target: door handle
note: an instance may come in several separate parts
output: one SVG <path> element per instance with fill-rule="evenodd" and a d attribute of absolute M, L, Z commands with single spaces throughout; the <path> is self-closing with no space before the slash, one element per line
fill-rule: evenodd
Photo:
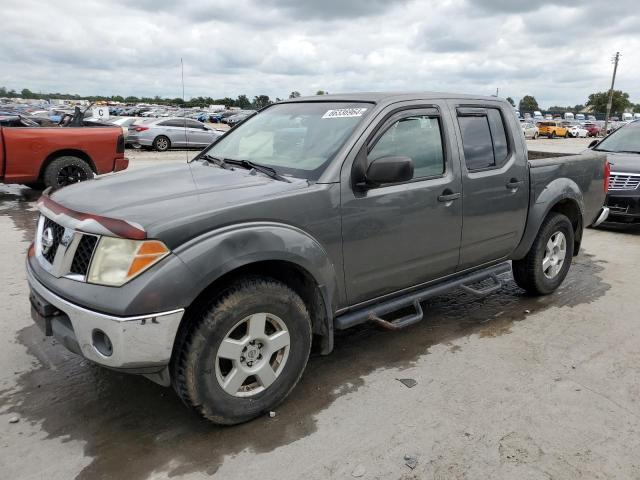
<path fill-rule="evenodd" d="M 523 181 L 519 181 L 515 179 L 511 179 L 506 185 L 506 188 L 510 190 L 514 190 L 518 188 L 522 183 L 523 185 Z"/>
<path fill-rule="evenodd" d="M 446 191 L 441 195 L 437 197 L 437 198 L 439 202 L 450 202 L 454 200 L 458 199 L 461 197 L 461 193 L 446 193 Z"/>

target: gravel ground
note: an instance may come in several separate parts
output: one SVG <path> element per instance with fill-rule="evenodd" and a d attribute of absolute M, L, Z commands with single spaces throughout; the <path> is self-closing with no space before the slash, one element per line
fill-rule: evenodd
<path fill-rule="evenodd" d="M 179 478 L 342 479 L 627 479 L 640 478 L 640 335 L 637 328 L 638 266 L 640 262 L 640 230 L 586 230 L 583 252 L 577 257 L 565 283 L 553 296 L 529 298 L 507 277 L 503 290 L 482 300 L 457 292 L 428 302 L 424 322 L 395 333 L 364 326 L 339 334 L 333 355 L 312 358 L 300 384 L 272 418 L 266 417 L 238 427 L 220 428 L 202 422 L 183 407 L 173 392 L 139 377 L 129 376 L 91 365 L 45 337 L 30 320 L 23 254 L 34 234 L 36 192 L 17 186 L 0 186 L 0 259 L 4 280 L 0 295 L 4 310 L 0 324 L 0 479 L 112 479 Z M 146 153 L 131 155 L 133 168 L 160 163 Z M 572 141 L 581 150 L 582 140 L 537 140 L 536 147 L 550 144 L 553 150 Z M 182 161 L 183 151 L 163 154 L 167 161 Z M 397 379 L 413 379 L 417 384 L 410 389 Z"/>

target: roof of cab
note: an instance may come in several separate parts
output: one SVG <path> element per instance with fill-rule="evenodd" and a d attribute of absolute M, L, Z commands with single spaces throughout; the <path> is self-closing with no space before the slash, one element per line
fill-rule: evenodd
<path fill-rule="evenodd" d="M 435 92 L 366 92 L 362 93 L 350 93 L 309 96 L 283 100 L 282 103 L 295 102 L 322 101 L 343 101 L 381 103 L 393 103 L 401 101 L 420 100 L 454 99 L 471 100 L 498 101 L 505 101 L 504 99 L 493 96 L 488 96 Z"/>

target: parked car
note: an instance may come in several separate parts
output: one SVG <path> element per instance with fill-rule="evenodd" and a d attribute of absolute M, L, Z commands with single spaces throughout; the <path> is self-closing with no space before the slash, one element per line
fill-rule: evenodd
<path fill-rule="evenodd" d="M 124 155 L 124 137 L 119 127 L 97 126 L 91 128 L 81 127 L 41 127 L 21 124 L 21 125 L 0 126 L 0 181 L 4 183 L 18 183 L 33 186 L 52 187 L 56 189 L 78 182 L 90 179 L 96 174 L 102 174 L 126 169 L 129 161 Z"/>
<path fill-rule="evenodd" d="M 236 110 L 229 110 L 220 112 L 213 113 L 210 117 L 210 121 L 213 123 L 224 123 L 223 120 L 229 117 L 238 113 L 238 111 Z"/>
<path fill-rule="evenodd" d="M 531 294 L 546 295 L 559 288 L 580 248 L 583 228 L 605 218 L 606 154 L 588 150 L 584 154 L 530 161 L 519 124 L 506 100 L 466 95 L 375 93 L 294 99 L 271 105 L 214 142 L 191 162 L 138 170 L 71 187 L 41 198 L 36 240 L 28 250 L 27 272 L 34 320 L 65 347 L 102 366 L 145 375 L 163 385 L 173 385 L 184 403 L 212 422 L 235 425 L 275 409 L 301 378 L 314 341 L 322 355 L 332 352 L 334 332 L 370 321 L 391 330 L 406 327 L 423 319 L 422 301 L 458 287 L 482 297 L 501 288 L 500 274 L 513 270 L 516 283 Z M 67 247 L 52 233 L 64 228 L 76 240 Z"/>
<path fill-rule="evenodd" d="M 38 123 L 27 117 L 20 115 L 8 114 L 10 115 L 0 115 L 0 127 L 40 127 L 39 123 Z"/>
<path fill-rule="evenodd" d="M 567 138 L 569 135 L 567 128 L 563 126 L 561 121 L 544 121 L 538 123 L 539 134 L 546 136 L 550 138 L 562 137 Z"/>
<path fill-rule="evenodd" d="M 222 120 L 223 122 L 232 127 L 239 123 L 243 121 L 250 116 L 257 112 L 254 110 L 244 110 L 236 114 L 228 117 Z"/>
<path fill-rule="evenodd" d="M 586 128 L 584 128 L 580 125 L 572 125 L 567 127 L 568 133 L 570 137 L 577 138 L 585 138 L 588 136 L 589 132 Z"/>
<path fill-rule="evenodd" d="M 592 123 L 586 123 L 582 126 L 587 130 L 589 138 L 590 137 L 596 137 L 599 135 L 601 131 L 601 127 L 596 124 Z"/>
<path fill-rule="evenodd" d="M 539 136 L 539 130 L 537 126 L 532 123 L 528 122 L 525 122 L 521 124 L 522 130 L 525 137 L 526 138 L 537 139 Z"/>
<path fill-rule="evenodd" d="M 605 206 L 610 209 L 609 222 L 627 223 L 640 223 L 640 120 L 636 120 L 620 128 L 599 142 L 595 139 L 590 146 L 594 151 L 607 153 L 611 167 L 611 172 Z"/>
<path fill-rule="evenodd" d="M 161 118 L 152 120 L 145 123 L 130 125 L 127 143 L 135 146 L 152 147 L 158 151 L 165 151 L 171 148 L 183 148 L 187 147 L 202 148 L 209 145 L 223 133 L 195 120 L 179 117 L 172 118 Z"/>

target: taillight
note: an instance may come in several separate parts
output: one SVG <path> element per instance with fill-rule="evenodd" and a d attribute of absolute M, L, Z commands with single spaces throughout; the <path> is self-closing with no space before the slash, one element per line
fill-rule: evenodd
<path fill-rule="evenodd" d="M 605 162 L 604 179 L 604 189 L 605 193 L 608 193 L 609 185 L 611 170 L 611 164 L 607 161 Z"/>
<path fill-rule="evenodd" d="M 149 129 L 149 127 L 139 126 L 137 128 L 136 126 L 134 130 L 137 132 L 140 132 L 145 131 Z"/>
<path fill-rule="evenodd" d="M 125 151 L 125 143 L 124 134 L 123 136 L 122 134 L 118 136 L 117 142 L 116 153 L 124 153 Z"/>

